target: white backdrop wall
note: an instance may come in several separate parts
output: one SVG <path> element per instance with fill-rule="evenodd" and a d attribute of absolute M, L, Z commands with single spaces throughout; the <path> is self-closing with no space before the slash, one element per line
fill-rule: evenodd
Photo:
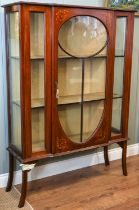
<path fill-rule="evenodd" d="M 7 173 L 8 169 L 8 153 L 6 152 L 6 148 L 8 144 L 7 135 L 8 137 L 7 112 L 7 104 L 6 97 L 7 99 L 6 90 L 6 80 L 5 55 L 4 34 L 4 17 L 3 8 L 0 7 L 0 174 L 2 174 Z M 139 86 L 136 84 L 138 84 L 138 80 L 139 74 L 138 76 L 139 62 L 138 63 L 139 55 L 139 44 L 138 40 L 139 28 L 138 29 L 139 22 L 139 18 L 136 18 L 135 23 L 134 47 L 133 58 L 133 72 L 132 76 L 131 99 L 130 113 L 129 128 L 129 136 L 131 140 L 128 144 L 132 144 L 136 143 L 139 138 L 138 125 L 138 117 L 137 113 L 139 113 L 138 98 L 138 92 Z M 64 4 L 77 4 L 82 5 L 99 6 L 103 6 L 104 1 L 102 0 L 75 0 L 77 1 L 69 0 L 57 0 L 53 1 L 47 0 L 40 0 L 39 2 L 57 3 Z M 8 3 L 13 2 L 12 0 L 2 0 L 1 3 Z M 37 0 L 28 0 L 30 1 L 25 0 L 28 2 L 34 2 Z M 18 1 L 19 0 L 15 0 L 14 2 Z"/>

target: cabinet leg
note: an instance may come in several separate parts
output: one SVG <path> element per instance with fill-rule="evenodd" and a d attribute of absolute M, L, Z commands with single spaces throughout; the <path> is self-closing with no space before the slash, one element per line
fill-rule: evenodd
<path fill-rule="evenodd" d="M 122 165 L 123 175 L 126 176 L 128 175 L 127 170 L 126 158 L 127 150 L 127 142 L 128 141 L 122 143 Z"/>
<path fill-rule="evenodd" d="M 105 165 L 107 166 L 111 163 L 109 163 L 108 150 L 108 146 L 105 146 L 104 149 L 104 155 Z"/>
<path fill-rule="evenodd" d="M 14 171 L 14 159 L 13 155 L 9 153 L 9 174 L 8 179 L 7 186 L 5 191 L 8 192 L 11 190 L 13 181 Z"/>
<path fill-rule="evenodd" d="M 21 208 L 24 206 L 27 192 L 27 182 L 28 174 L 28 170 L 24 171 L 22 171 L 22 181 L 21 194 L 19 203 L 18 207 Z"/>

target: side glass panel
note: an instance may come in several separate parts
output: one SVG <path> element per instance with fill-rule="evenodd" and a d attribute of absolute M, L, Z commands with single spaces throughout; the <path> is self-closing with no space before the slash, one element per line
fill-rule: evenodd
<path fill-rule="evenodd" d="M 123 89 L 124 68 L 124 62 L 125 56 L 124 58 L 125 48 L 126 30 L 126 17 L 118 17 L 116 23 L 116 40 L 115 53 L 115 57 L 114 76 L 114 80 L 113 95 L 113 99 L 112 118 L 112 122 L 111 135 L 114 136 L 121 134 L 121 121 L 122 107 Z"/>
<path fill-rule="evenodd" d="M 44 121 L 44 71 L 44 27 L 45 29 L 44 20 L 44 13 L 39 13 L 31 12 L 30 15 L 30 53 L 31 73 L 31 99 L 32 129 L 32 152 L 42 151 L 45 150 L 45 142 Z"/>
<path fill-rule="evenodd" d="M 124 56 L 125 51 L 125 47 L 126 31 L 126 21 L 127 21 L 126 17 L 117 17 L 116 22 L 116 42 L 115 55 L 117 56 L 119 55 Z"/>
<path fill-rule="evenodd" d="M 100 125 L 104 110 L 105 92 L 106 72 L 107 50 L 107 34 L 105 26 L 97 19 L 93 17 L 85 16 L 78 16 L 72 18 L 63 24 L 59 32 L 58 41 L 59 39 L 58 54 L 58 82 L 57 86 L 58 96 L 58 110 L 59 120 L 63 130 L 67 136 L 72 142 L 79 143 L 85 143 L 94 133 Z"/>
<path fill-rule="evenodd" d="M 7 18 L 9 22 L 8 44 L 9 46 L 9 70 L 10 90 L 10 101 L 11 129 L 11 144 L 15 145 L 20 151 L 21 149 L 21 115 L 20 96 L 20 66 L 19 39 L 19 13 L 17 12 L 12 12 L 7 14 Z"/>

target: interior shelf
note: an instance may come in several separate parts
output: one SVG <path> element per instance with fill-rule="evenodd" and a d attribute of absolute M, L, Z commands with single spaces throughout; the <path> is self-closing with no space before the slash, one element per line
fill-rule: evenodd
<path fill-rule="evenodd" d="M 36 56 L 31 56 L 31 58 L 29 59 L 34 60 L 43 60 L 44 59 L 44 55 L 34 55 Z"/>
<path fill-rule="evenodd" d="M 31 104 L 32 104 L 31 107 L 34 108 L 40 107 L 44 107 L 44 98 L 39 98 L 41 99 L 32 99 Z"/>
<path fill-rule="evenodd" d="M 61 105 L 69 104 L 80 103 L 81 101 L 81 95 L 70 95 L 68 96 L 60 96 L 58 100 L 58 104 Z M 88 102 L 97 101 L 105 100 L 105 93 L 90 93 L 88 94 L 84 94 L 84 102 Z M 118 98 L 122 98 L 123 97 L 115 93 L 113 96 L 114 99 Z"/>
<path fill-rule="evenodd" d="M 57 58 L 60 59 L 82 59 L 79 57 L 75 57 L 68 55 L 61 55 Z M 107 55 L 100 55 L 99 53 L 99 55 L 88 57 L 91 58 L 107 58 Z M 115 57 L 119 58 L 117 57 L 122 58 L 125 56 L 123 55 L 115 55 Z"/>
<path fill-rule="evenodd" d="M 33 57 L 32 55 L 30 59 L 33 60 L 44 60 L 44 56 L 42 55 L 34 55 Z M 21 57 L 17 56 L 12 56 L 9 58 L 15 59 L 19 59 Z"/>
<path fill-rule="evenodd" d="M 60 96 L 58 100 L 58 105 L 62 105 L 71 104 L 80 103 L 81 101 L 81 95 L 69 95 L 67 96 Z M 105 100 L 105 93 L 90 93 L 88 94 L 84 94 L 84 102 L 88 102 L 97 101 Z M 41 99 L 32 99 L 31 104 L 31 108 L 39 108 L 44 107 L 44 98 L 39 98 Z M 115 93 L 113 96 L 113 99 L 121 98 L 123 97 Z M 12 102 L 18 106 L 20 106 L 20 102 L 18 101 L 14 101 Z"/>
<path fill-rule="evenodd" d="M 41 99 L 32 99 L 31 102 L 31 108 L 39 108 L 44 107 L 44 98 L 39 98 Z M 12 102 L 18 106 L 20 106 L 20 102 L 18 101 L 16 101 Z"/>
<path fill-rule="evenodd" d="M 60 96 L 58 100 L 58 103 L 59 105 L 68 104 L 78 103 L 81 102 L 81 95 L 69 95 L 67 96 Z M 84 101 L 89 102 L 89 101 L 93 101 L 104 100 L 105 98 L 105 93 L 87 93 L 89 94 L 84 94 Z"/>
<path fill-rule="evenodd" d="M 44 140 L 39 141 L 41 140 L 37 141 L 39 142 L 34 142 L 32 143 L 33 151 L 34 152 L 39 151 L 37 150 L 42 151 L 44 150 Z M 80 138 L 80 134 L 72 134 L 74 135 L 69 135 L 68 138 L 74 140 L 75 143 L 81 143 Z M 90 137 L 92 133 L 92 131 L 88 132 L 83 133 L 83 137 L 84 141 Z"/>
<path fill-rule="evenodd" d="M 78 57 L 76 57 L 68 55 L 59 55 L 59 57 L 57 58 L 62 59 L 81 59 L 81 57 L 76 56 Z M 95 56 L 90 56 L 93 58 L 107 58 L 107 55 L 97 55 Z"/>
<path fill-rule="evenodd" d="M 32 142 L 32 144 L 33 152 L 42 151 L 44 151 L 44 140 L 39 141 L 41 140 L 37 141 L 39 142 Z"/>
<path fill-rule="evenodd" d="M 112 127 L 111 130 L 111 135 L 112 137 L 118 135 L 120 135 L 121 131 L 118 129 L 114 127 Z"/>
<path fill-rule="evenodd" d="M 89 137 L 90 139 L 90 137 L 92 133 L 92 131 L 88 132 L 83 133 L 83 139 L 82 137 L 83 141 L 81 142 L 80 139 L 80 134 L 76 134 L 70 135 L 68 136 L 70 140 L 71 139 L 74 140 L 75 143 L 80 143 L 87 142 L 86 141 Z"/>
<path fill-rule="evenodd" d="M 81 142 L 80 139 L 80 133 L 71 135 L 68 136 L 69 139 L 73 139 L 71 140 L 75 142 L 73 143 L 80 143 L 87 142 L 85 141 L 90 138 L 93 133 L 92 131 L 84 133 L 83 134 L 83 139 L 82 137 L 83 141 Z M 35 142 L 35 144 L 33 141 L 33 148 L 34 152 L 39 150 L 42 151 L 44 150 L 44 141 L 40 142 L 39 140 L 39 142 Z M 114 131 L 111 132 L 111 137 L 115 136 L 120 135 L 120 132 L 118 133 Z"/>
<path fill-rule="evenodd" d="M 82 58 L 75 57 L 68 55 L 61 55 L 57 58 L 60 59 L 80 59 Z M 44 56 L 42 55 L 34 55 L 33 57 L 32 55 L 30 59 L 33 60 L 43 60 L 44 58 Z M 107 58 L 107 55 L 95 55 L 97 56 L 92 56 L 92 58 Z M 19 56 L 12 56 L 9 58 L 15 59 L 19 59 Z M 124 57 L 124 55 L 115 55 L 115 57 L 119 57 L 120 58 Z"/>

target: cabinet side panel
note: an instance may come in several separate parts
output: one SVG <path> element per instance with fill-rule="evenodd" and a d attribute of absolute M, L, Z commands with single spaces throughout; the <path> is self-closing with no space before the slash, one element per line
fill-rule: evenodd
<path fill-rule="evenodd" d="M 10 145 L 14 145 L 20 152 L 22 151 L 21 134 L 21 106 L 20 89 L 20 44 L 19 46 L 20 40 L 20 33 L 19 29 L 20 15 L 19 10 L 15 6 L 12 10 L 12 6 L 11 8 L 5 9 L 5 17 L 6 29 L 7 59 L 7 70 L 8 96 L 8 100 L 9 106 L 8 104 L 9 120 L 9 143 Z"/>

